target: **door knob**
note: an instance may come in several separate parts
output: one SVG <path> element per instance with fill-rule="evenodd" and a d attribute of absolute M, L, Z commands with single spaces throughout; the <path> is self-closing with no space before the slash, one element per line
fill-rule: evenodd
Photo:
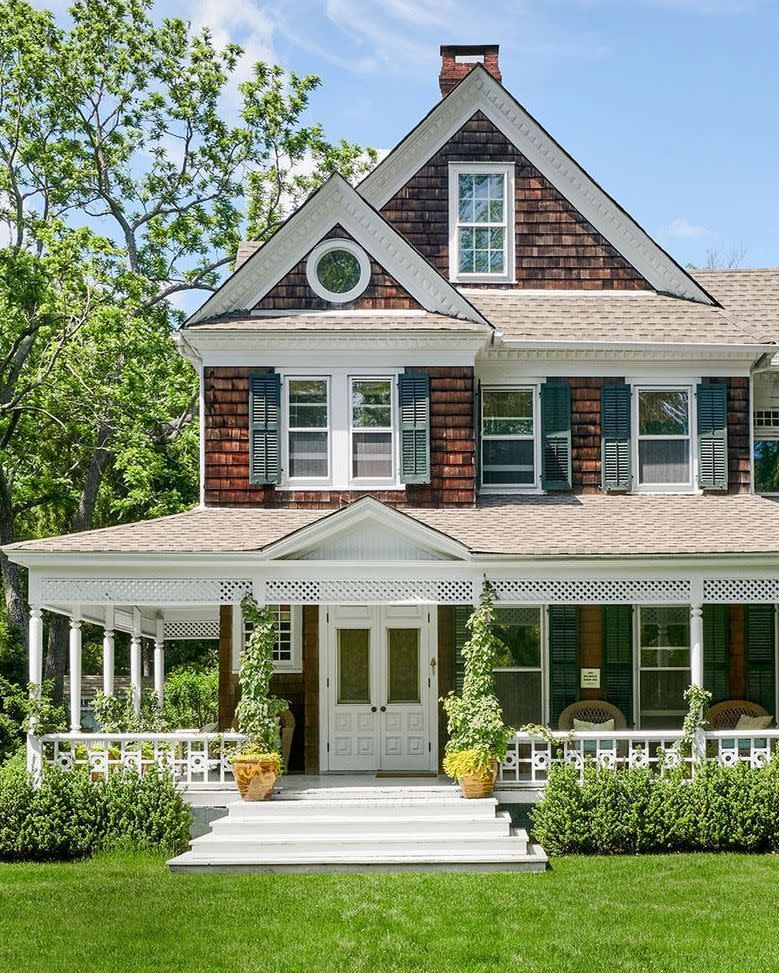
<path fill-rule="evenodd" d="M 387 706 L 383 705 L 380 708 L 381 713 L 386 711 L 386 707 Z"/>
<path fill-rule="evenodd" d="M 377 707 L 375 706 L 371 706 L 371 712 L 375 712 L 374 713 L 377 711 Z"/>

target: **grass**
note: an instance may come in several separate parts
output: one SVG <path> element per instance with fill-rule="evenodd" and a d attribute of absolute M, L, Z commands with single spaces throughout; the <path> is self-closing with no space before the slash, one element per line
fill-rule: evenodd
<path fill-rule="evenodd" d="M 200 973 L 330 973 L 402 971 L 521 973 L 573 973 L 661 971 L 711 973 L 776 969 L 779 946 L 779 857 L 704 854 L 668 857 L 561 859 L 545 874 L 464 875 L 418 874 L 376 875 L 170 875 L 159 858 L 115 856 L 74 864 L 0 864 L 0 970 L 18 973 L 106 973 L 110 971 Z"/>

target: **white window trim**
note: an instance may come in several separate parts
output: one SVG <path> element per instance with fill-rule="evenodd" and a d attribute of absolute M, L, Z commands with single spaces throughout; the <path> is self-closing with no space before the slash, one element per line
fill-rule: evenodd
<path fill-rule="evenodd" d="M 360 296 L 366 289 L 370 280 L 371 270 L 369 258 L 363 249 L 353 241 L 347 239 L 331 238 L 320 243 L 311 251 L 306 262 L 306 275 L 309 286 L 320 298 L 331 303 L 341 304 L 350 302 Z M 324 255 L 335 250 L 344 250 L 352 254 L 357 258 L 360 269 L 360 273 L 357 284 L 347 292 L 340 293 L 329 291 L 320 281 L 317 275 L 317 264 Z"/>
<path fill-rule="evenodd" d="M 499 666 L 494 668 L 492 672 L 523 672 L 540 673 L 541 681 L 541 697 L 540 702 L 541 724 L 545 726 L 548 722 L 549 707 L 548 664 L 548 606 L 541 605 L 535 606 L 530 606 L 523 604 L 512 605 L 507 603 L 501 603 L 497 610 L 501 608 L 522 607 L 537 607 L 539 612 L 540 644 L 539 650 L 540 666 Z"/>
<path fill-rule="evenodd" d="M 478 430 L 479 468 L 479 492 L 486 495 L 541 494 L 541 438 L 539 433 L 540 413 L 540 383 L 527 382 L 525 383 L 511 383 L 481 384 L 479 391 L 479 426 Z M 484 437 L 483 433 L 484 415 L 483 400 L 485 391 L 515 391 L 517 390 L 531 390 L 533 397 L 533 419 L 534 429 L 532 438 L 534 443 L 534 479 L 532 483 L 512 485 L 508 484 L 483 484 L 483 451 Z M 489 439 L 531 439 L 529 436 L 522 437 L 512 436 L 496 437 L 490 436 Z"/>
<path fill-rule="evenodd" d="M 330 367 L 323 371 L 322 366 L 279 368 L 282 385 L 282 410 L 280 434 L 282 468 L 279 489 L 285 490 L 304 489 L 310 491 L 373 489 L 405 491 L 406 485 L 399 481 L 400 460 L 399 425 L 397 394 L 398 375 L 403 371 L 402 367 Z M 360 480 L 352 477 L 351 436 L 351 379 L 357 378 L 390 380 L 393 398 L 393 478 L 384 480 Z M 330 433 L 329 438 L 329 461 L 330 475 L 327 481 L 300 478 L 290 479 L 288 473 L 288 380 L 297 378 L 324 378 L 328 380 Z"/>
<path fill-rule="evenodd" d="M 656 383 L 638 382 L 631 385 L 631 421 L 633 433 L 631 439 L 633 493 L 699 493 L 697 486 L 698 477 L 697 460 L 697 422 L 696 381 L 673 383 Z M 641 484 L 639 480 L 639 442 L 640 438 L 678 440 L 688 440 L 690 445 L 689 478 L 687 482 L 663 484 Z M 686 391 L 688 395 L 688 436 L 640 437 L 639 432 L 639 399 L 641 391 Z"/>
<path fill-rule="evenodd" d="M 302 605 L 290 605 L 291 613 L 290 619 L 291 629 L 290 635 L 291 653 L 291 661 L 273 663 L 274 672 L 301 673 L 303 668 L 302 663 Z M 234 605 L 232 620 L 232 673 L 239 673 L 240 655 L 244 645 L 244 623 L 240 605 Z"/>
<path fill-rule="evenodd" d="M 690 666 L 684 667 L 644 667 L 641 663 L 641 613 L 644 607 L 655 608 L 683 608 L 689 612 L 690 605 L 686 604 L 666 605 L 634 605 L 633 618 L 634 630 L 633 645 L 634 701 L 634 727 L 642 730 L 641 711 L 641 672 L 674 671 L 691 673 L 691 648 L 691 632 L 688 624 L 688 633 L 690 660 Z M 679 712 L 683 714 L 686 710 L 684 701 L 680 700 Z"/>
<path fill-rule="evenodd" d="M 368 375 L 360 374 L 349 374 L 347 382 L 349 486 L 358 489 L 393 489 L 398 482 L 399 454 L 397 387 L 397 374 L 384 373 Z M 355 432 L 391 433 L 391 445 L 392 475 L 387 478 L 360 478 L 353 475 L 353 438 Z M 354 381 L 388 381 L 390 389 L 390 427 L 355 428 L 353 424 L 352 397 Z"/>
<path fill-rule="evenodd" d="M 515 174 L 515 164 L 510 163 L 476 162 L 471 163 L 451 162 L 448 169 L 449 217 L 449 277 L 451 281 L 466 283 L 476 282 L 511 283 L 515 282 L 515 194 L 514 190 Z M 458 181 L 459 174 L 500 174 L 504 174 L 505 204 L 504 208 L 505 222 L 505 249 L 504 272 L 500 274 L 490 273 L 463 273 L 459 271 L 459 247 L 458 238 L 459 216 Z"/>
<path fill-rule="evenodd" d="M 333 459 L 332 452 L 332 383 L 330 375 L 322 374 L 304 374 L 290 373 L 283 376 L 282 381 L 282 395 L 283 411 L 282 415 L 283 437 L 281 456 L 284 485 L 293 489 L 297 488 L 301 489 L 326 488 L 330 486 L 332 482 Z M 327 389 L 327 451 L 328 473 L 326 477 L 291 477 L 288 472 L 290 468 L 289 443 L 289 437 L 292 430 L 289 419 L 289 391 L 290 383 L 296 380 L 316 380 L 325 381 Z M 312 428 L 308 431 L 324 431 L 320 428 Z M 294 427 L 298 430 L 302 427 Z"/>

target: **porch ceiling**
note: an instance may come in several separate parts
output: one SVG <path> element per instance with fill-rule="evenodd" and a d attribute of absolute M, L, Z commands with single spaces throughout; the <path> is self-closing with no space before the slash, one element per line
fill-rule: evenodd
<path fill-rule="evenodd" d="M 409 528 L 429 537 L 428 527 L 460 545 L 471 558 L 492 555 L 541 558 L 741 554 L 778 554 L 779 550 L 779 508 L 775 499 L 753 496 L 564 496 L 487 499 L 467 509 L 409 509 L 392 514 L 408 517 Z M 355 507 L 373 507 L 378 516 L 386 507 L 370 497 L 335 511 L 256 508 L 199 508 L 183 514 L 139 523 L 10 545 L 3 548 L 12 560 L 25 564 L 38 563 L 49 555 L 176 555 L 264 553 L 273 545 L 316 522 L 328 519 L 330 528 L 353 526 Z M 284 543 L 285 556 L 294 558 L 293 545 Z"/>

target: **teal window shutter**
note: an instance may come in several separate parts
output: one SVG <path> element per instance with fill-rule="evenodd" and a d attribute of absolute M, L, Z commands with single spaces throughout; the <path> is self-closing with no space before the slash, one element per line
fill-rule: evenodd
<path fill-rule="evenodd" d="M 571 392 L 569 383 L 555 382 L 547 382 L 541 385 L 542 477 L 542 487 L 546 490 L 572 490 L 571 406 Z"/>
<path fill-rule="evenodd" d="M 458 694 L 462 694 L 465 671 L 465 661 L 462 652 L 462 648 L 468 640 L 469 634 L 466 623 L 473 611 L 473 606 L 465 605 L 457 605 L 455 609 L 455 689 Z"/>
<path fill-rule="evenodd" d="M 746 677 L 746 698 L 763 706 L 768 713 L 776 715 L 775 678 L 775 607 L 771 604 L 745 605 Z"/>
<path fill-rule="evenodd" d="M 605 491 L 628 491 L 631 487 L 631 387 L 625 384 L 605 384 L 601 390 L 601 442 L 602 486 Z"/>
<path fill-rule="evenodd" d="M 730 699 L 730 647 L 729 606 L 724 604 L 708 604 L 703 606 L 703 643 L 704 665 L 704 688 L 712 694 L 712 704 Z"/>
<path fill-rule="evenodd" d="M 723 383 L 710 383 L 697 385 L 698 482 L 700 489 L 726 491 L 728 487 L 727 424 L 727 385 Z"/>
<path fill-rule="evenodd" d="M 429 375 L 422 373 L 403 373 L 398 376 L 400 423 L 400 452 L 401 482 L 409 484 L 424 484 L 430 482 L 430 384 Z"/>
<path fill-rule="evenodd" d="M 629 726 L 633 724 L 633 609 L 629 603 L 603 606 L 602 662 L 603 672 L 603 698 L 616 707 L 623 713 Z"/>
<path fill-rule="evenodd" d="M 277 484 L 280 478 L 280 376 L 273 372 L 250 374 L 249 383 L 250 481 L 254 484 Z"/>
<path fill-rule="evenodd" d="M 550 704 L 549 721 L 551 727 L 557 728 L 560 715 L 565 708 L 578 699 L 579 617 L 578 605 L 551 605 L 549 609 L 549 678 Z"/>

